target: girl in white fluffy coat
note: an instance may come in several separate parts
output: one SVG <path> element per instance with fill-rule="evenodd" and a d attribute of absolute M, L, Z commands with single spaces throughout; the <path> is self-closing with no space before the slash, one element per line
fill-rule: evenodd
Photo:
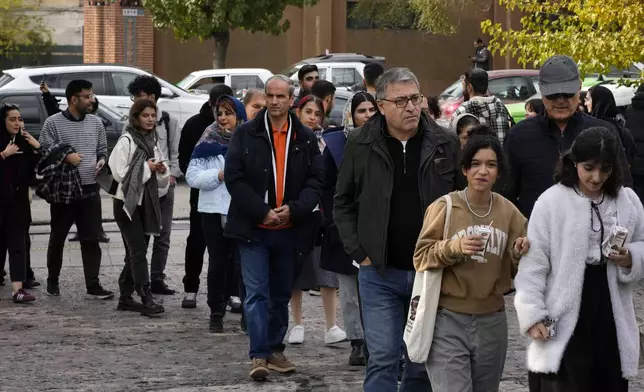
<path fill-rule="evenodd" d="M 528 235 L 531 245 L 529 253 L 522 258 L 515 281 L 516 292 L 515 303 L 521 332 L 530 339 L 527 352 L 530 392 L 553 392 L 628 391 L 628 379 L 636 378 L 639 355 L 639 339 L 632 297 L 632 284 L 642 277 L 644 258 L 644 208 L 633 190 L 621 186 L 621 173 L 617 158 L 620 145 L 614 134 L 605 128 L 591 128 L 581 133 L 559 163 L 555 178 L 558 183 L 543 193 L 536 203 L 529 222 Z M 619 255 L 603 256 L 604 245 L 616 225 L 628 229 L 628 236 L 624 248 L 618 248 Z M 553 328 L 548 328 L 549 320 L 554 320 Z"/>

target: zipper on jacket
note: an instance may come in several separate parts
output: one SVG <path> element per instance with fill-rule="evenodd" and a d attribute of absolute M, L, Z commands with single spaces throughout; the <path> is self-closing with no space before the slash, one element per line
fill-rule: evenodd
<path fill-rule="evenodd" d="M 407 174 L 406 159 L 406 147 L 407 141 L 405 140 L 406 141 L 401 141 L 401 142 L 403 149 L 403 173 L 406 174 Z"/>

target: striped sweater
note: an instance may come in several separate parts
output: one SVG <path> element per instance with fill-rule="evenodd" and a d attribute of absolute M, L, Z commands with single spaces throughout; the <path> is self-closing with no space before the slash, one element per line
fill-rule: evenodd
<path fill-rule="evenodd" d="M 107 142 L 105 129 L 99 117 L 89 114 L 80 120 L 75 119 L 68 110 L 49 117 L 45 122 L 39 138 L 42 148 L 46 151 L 52 146 L 56 144 L 67 144 L 74 148 L 77 153 L 84 155 L 78 167 L 82 185 L 91 185 L 96 183 L 96 162 L 101 159 L 107 161 Z"/>

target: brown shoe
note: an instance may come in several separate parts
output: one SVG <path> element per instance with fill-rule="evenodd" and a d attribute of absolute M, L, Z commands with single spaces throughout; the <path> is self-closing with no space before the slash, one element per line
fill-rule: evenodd
<path fill-rule="evenodd" d="M 288 360 L 282 352 L 275 352 L 271 354 L 268 360 L 268 369 L 276 371 L 280 373 L 286 373 L 295 372 L 296 368 L 294 364 Z"/>
<path fill-rule="evenodd" d="M 252 368 L 249 374 L 250 378 L 256 381 L 264 381 L 268 378 L 269 372 L 267 366 L 267 360 L 263 358 L 252 358 Z"/>

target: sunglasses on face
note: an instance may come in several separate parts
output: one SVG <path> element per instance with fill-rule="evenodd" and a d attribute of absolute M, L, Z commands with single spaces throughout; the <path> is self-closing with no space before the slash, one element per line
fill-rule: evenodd
<path fill-rule="evenodd" d="M 551 100 L 556 100 L 560 98 L 566 99 L 570 99 L 574 97 L 575 95 L 576 94 L 572 94 L 558 93 L 560 94 L 555 94 L 546 96 L 546 99 Z"/>

